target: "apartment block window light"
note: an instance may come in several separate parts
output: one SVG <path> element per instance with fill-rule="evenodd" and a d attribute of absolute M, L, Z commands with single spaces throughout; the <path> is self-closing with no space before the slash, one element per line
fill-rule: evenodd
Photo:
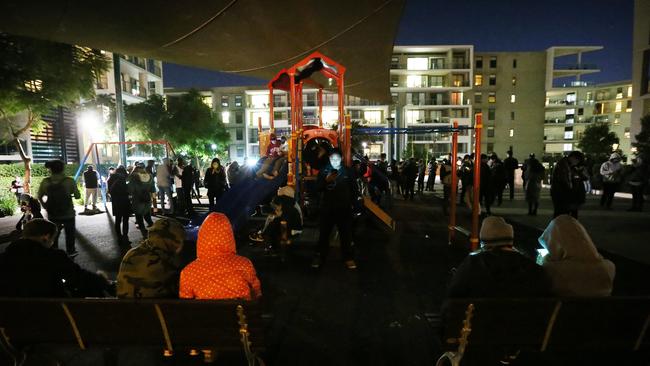
<path fill-rule="evenodd" d="M 625 112 L 632 112 L 632 101 L 630 100 L 629 99 L 626 103 L 626 108 Z"/>
<path fill-rule="evenodd" d="M 241 107 L 242 105 L 242 96 L 240 95 L 236 95 L 235 98 L 235 107 Z"/>
<path fill-rule="evenodd" d="M 620 122 L 620 114 L 615 114 L 614 117 L 614 122 L 612 122 L 616 125 L 618 125 Z"/>
<path fill-rule="evenodd" d="M 212 108 L 212 96 L 202 96 L 201 98 L 203 103 L 209 107 Z"/>
<path fill-rule="evenodd" d="M 424 57 L 414 58 L 416 57 L 412 57 L 407 59 L 407 69 L 410 70 L 427 70 L 428 66 L 428 58 Z"/>
<path fill-rule="evenodd" d="M 225 95 L 223 96 L 221 96 L 221 106 L 224 107 L 228 107 L 229 105 L 229 96 Z"/>
<path fill-rule="evenodd" d="M 391 60 L 391 69 L 398 69 L 399 67 L 399 57 L 392 57 Z"/>
<path fill-rule="evenodd" d="M 512 69 L 517 68 L 517 59 L 513 59 L 512 66 L 514 68 Z"/>
<path fill-rule="evenodd" d="M 514 76 L 512 78 L 512 85 L 515 86 L 516 86 L 517 82 L 517 78 L 518 77 Z"/>
<path fill-rule="evenodd" d="M 516 101 L 516 96 L 515 94 L 511 94 L 510 101 L 511 103 L 515 103 Z"/>
<path fill-rule="evenodd" d="M 620 102 L 616 102 L 615 107 L 615 112 L 621 112 L 622 110 L 622 102 L 618 101 Z"/>
<path fill-rule="evenodd" d="M 488 111 L 488 120 L 491 121 L 495 120 L 495 108 L 489 108 Z"/>
<path fill-rule="evenodd" d="M 224 111 L 221 113 L 222 119 L 222 123 L 226 124 L 230 123 L 230 112 L 228 111 Z"/>
<path fill-rule="evenodd" d="M 475 59 L 475 68 L 480 69 L 484 68 L 483 67 L 483 57 L 481 56 L 476 56 Z"/>
<path fill-rule="evenodd" d="M 489 76 L 489 85 L 492 86 L 496 85 L 496 75 L 492 74 L 490 75 Z"/>
<path fill-rule="evenodd" d="M 482 103 L 482 93 L 475 93 L 474 100 L 475 103 L 478 104 Z"/>
<path fill-rule="evenodd" d="M 627 91 L 627 97 L 632 97 L 632 86 L 628 86 Z"/>
<path fill-rule="evenodd" d="M 483 82 L 483 75 L 481 74 L 476 74 L 474 77 L 474 86 L 482 86 Z"/>
<path fill-rule="evenodd" d="M 515 119 L 515 111 L 511 111 L 511 120 L 514 121 Z"/>
<path fill-rule="evenodd" d="M 497 57 L 495 56 L 491 57 L 490 58 L 490 68 L 496 68 L 497 66 Z"/>
<path fill-rule="evenodd" d="M 488 98 L 488 102 L 491 103 L 496 103 L 496 93 L 494 92 L 489 92 Z"/>
<path fill-rule="evenodd" d="M 626 127 L 624 131 L 624 137 L 628 139 L 630 138 L 630 128 L 628 127 Z"/>
<path fill-rule="evenodd" d="M 569 143 L 565 144 L 563 144 L 563 151 L 565 152 L 572 151 L 573 149 L 573 144 Z"/>
<path fill-rule="evenodd" d="M 509 131 L 509 137 L 514 137 L 514 129 L 511 128 Z"/>
<path fill-rule="evenodd" d="M 616 99 L 622 99 L 623 97 L 623 87 L 618 87 L 617 90 L 616 95 Z"/>
<path fill-rule="evenodd" d="M 493 130 L 495 130 L 493 126 L 489 126 L 488 128 L 487 126 L 487 137 L 494 137 L 495 135 L 495 131 Z"/>

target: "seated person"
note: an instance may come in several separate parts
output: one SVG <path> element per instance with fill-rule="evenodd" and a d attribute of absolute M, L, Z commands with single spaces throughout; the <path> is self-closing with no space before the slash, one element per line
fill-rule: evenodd
<path fill-rule="evenodd" d="M 268 173 L 263 173 L 263 176 L 268 179 L 273 179 L 278 176 L 284 164 L 286 164 L 288 160 L 289 150 L 289 145 L 287 140 L 285 136 L 282 136 L 280 140 L 280 145 L 278 155 L 274 162 L 273 167 L 270 174 Z"/>
<path fill-rule="evenodd" d="M 263 161 L 261 166 L 256 173 L 256 178 L 261 178 L 269 169 L 275 161 L 280 155 L 280 144 L 276 137 L 275 133 L 271 133 L 269 137 L 269 142 L 265 156 L 266 157 Z"/>
<path fill-rule="evenodd" d="M 155 222 L 153 226 L 148 229 L 148 237 L 141 242 L 139 246 L 129 250 L 122 260 L 117 278 L 117 296 L 121 298 L 174 298 L 178 297 L 181 263 L 179 255 L 183 247 L 185 232 L 183 226 L 177 221 L 166 217 Z"/>
<path fill-rule="evenodd" d="M 41 206 L 39 201 L 30 195 L 22 193 L 20 197 L 20 209 L 23 214 L 16 225 L 16 229 L 19 233 L 22 232 L 25 224 L 30 221 L 37 218 L 43 218 L 41 211 Z"/>
<path fill-rule="evenodd" d="M 513 247 L 514 234 L 512 226 L 506 223 L 502 217 L 491 216 L 484 219 L 480 232 L 481 250 L 466 257 L 457 270 L 448 289 L 448 296 L 452 298 L 527 297 L 544 297 L 550 295 L 550 282 L 543 269 L 532 260 L 517 252 Z"/>
<path fill-rule="evenodd" d="M 539 243 L 549 251 L 542 261 L 542 267 L 550 278 L 552 292 L 558 296 L 607 296 L 611 295 L 615 272 L 615 265 L 610 261 L 603 258 L 598 252 L 585 228 L 574 218 L 566 214 L 559 216 L 552 220 L 540 238 Z"/>
<path fill-rule="evenodd" d="M 249 236 L 249 239 L 256 242 L 266 242 L 269 250 L 277 250 L 281 241 L 282 233 L 282 221 L 286 222 L 289 237 L 297 235 L 302 232 L 303 222 L 302 213 L 300 207 L 294 198 L 295 194 L 295 190 L 290 186 L 285 186 L 278 189 L 277 196 L 272 200 L 271 204 L 274 208 L 274 212 L 268 216 L 264 225 L 261 229 Z"/>
<path fill-rule="evenodd" d="M 83 269 L 68 257 L 64 251 L 52 247 L 58 230 L 57 225 L 47 220 L 38 218 L 30 221 L 25 224 L 23 229 L 22 238 L 11 243 L 0 256 L 0 296 L 13 297 L 101 297 L 110 288 L 106 278 Z"/>
<path fill-rule="evenodd" d="M 197 258 L 182 270 L 180 278 L 180 290 L 179 294 L 181 298 L 208 299 L 243 299 L 252 300 L 261 296 L 261 286 L 252 263 L 247 258 L 237 255 L 234 236 L 229 219 L 223 214 L 214 212 L 208 215 L 199 230 L 197 244 Z"/>

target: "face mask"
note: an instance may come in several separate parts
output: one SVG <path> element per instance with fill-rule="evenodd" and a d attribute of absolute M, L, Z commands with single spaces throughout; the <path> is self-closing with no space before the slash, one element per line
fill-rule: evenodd
<path fill-rule="evenodd" d="M 337 154 L 332 154 L 329 159 L 330 163 L 334 169 L 339 169 L 341 165 L 341 156 Z"/>

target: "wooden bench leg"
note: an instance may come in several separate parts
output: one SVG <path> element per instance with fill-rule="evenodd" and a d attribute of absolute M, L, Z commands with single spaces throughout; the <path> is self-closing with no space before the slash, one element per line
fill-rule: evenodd
<path fill-rule="evenodd" d="M 4 353 L 6 353 L 13 361 L 14 365 L 19 365 L 23 363 L 26 357 L 24 353 L 17 350 L 10 342 L 10 340 L 5 331 L 5 329 L 0 327 L 0 347 Z"/>
<path fill-rule="evenodd" d="M 244 352 L 249 366 L 264 366 L 263 360 L 254 353 L 251 349 L 252 342 L 250 342 L 249 338 L 248 325 L 246 321 L 246 317 L 242 306 L 238 304 L 237 309 L 238 322 L 240 326 L 240 330 L 241 340 Z"/>

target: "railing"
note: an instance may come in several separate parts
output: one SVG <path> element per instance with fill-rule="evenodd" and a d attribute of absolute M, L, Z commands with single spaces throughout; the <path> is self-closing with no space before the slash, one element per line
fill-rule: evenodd
<path fill-rule="evenodd" d="M 156 64 L 154 60 L 147 60 L 147 71 L 154 74 L 154 75 L 161 76 L 162 74 L 162 69 Z"/>
<path fill-rule="evenodd" d="M 596 65 L 594 64 L 578 63 L 580 64 L 558 64 L 554 65 L 554 69 L 557 70 L 593 70 L 598 69 Z"/>
<path fill-rule="evenodd" d="M 144 59 L 135 56 L 121 55 L 120 56 L 120 57 L 129 62 L 143 69 L 146 69 L 146 67 Z"/>

